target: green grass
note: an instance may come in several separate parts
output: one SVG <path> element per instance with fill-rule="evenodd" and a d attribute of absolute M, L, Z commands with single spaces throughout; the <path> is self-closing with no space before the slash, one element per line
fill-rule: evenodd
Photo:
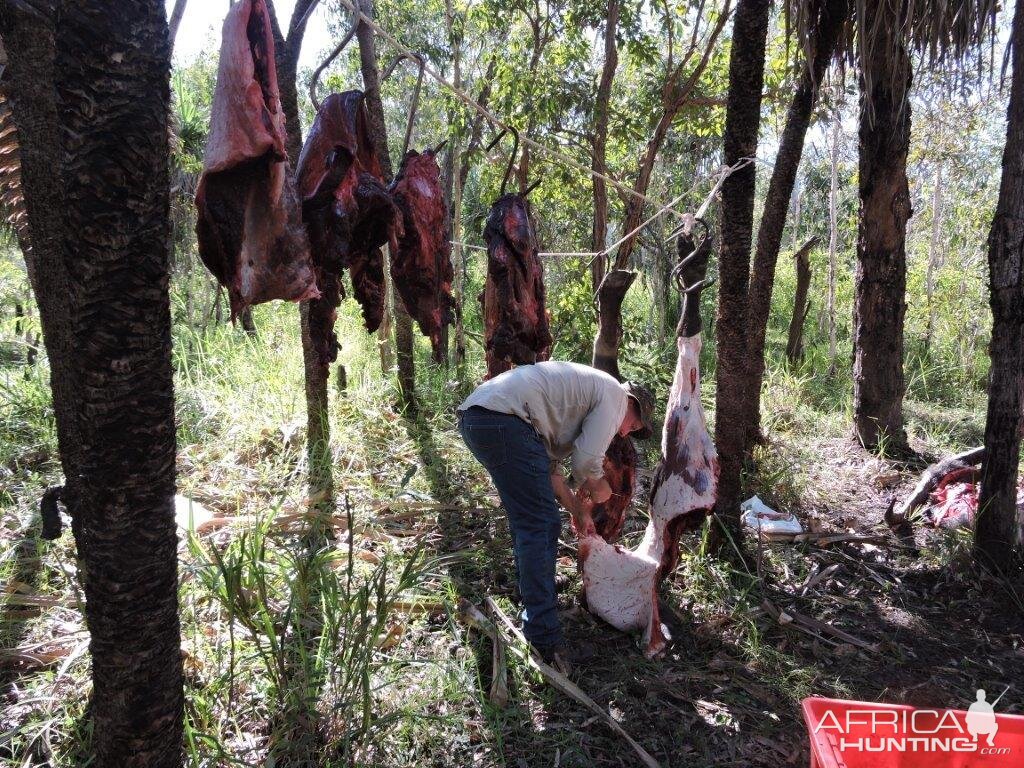
<path fill-rule="evenodd" d="M 186 742 L 188 766 L 254 765 L 403 766 L 554 764 L 590 766 L 590 754 L 619 755 L 623 747 L 514 659 L 509 663 L 514 705 L 502 710 L 488 704 L 490 642 L 466 630 L 453 615 L 459 596 L 479 602 L 489 593 L 514 614 L 508 531 L 489 481 L 460 443 L 453 411 L 482 371 L 482 349 L 471 337 L 464 372 L 429 365 L 426 340 L 417 339 L 419 413 L 402 414 L 392 378 L 381 373 L 376 337 L 366 335 L 353 302 L 345 302 L 337 327 L 349 386 L 343 394 L 332 388 L 331 447 L 340 512 L 334 540 L 312 538 L 283 524 L 306 507 L 305 412 L 297 313 L 293 306 L 271 305 L 256 308 L 257 338 L 212 320 L 213 299 L 204 275 L 177 279 L 173 296 L 179 492 L 234 522 L 216 532 L 191 538 L 181 553 L 182 648 L 186 674 Z M 0 716 L 0 765 L 84 764 L 90 737 L 85 709 L 89 678 L 70 533 L 53 544 L 36 540 L 36 505 L 43 489 L 60 478 L 45 361 L 31 367 L 15 359 L 0 361 L 0 581 L 58 604 L 18 611 L 0 596 L 0 653 L 28 648 L 64 653 L 52 663 L 0 668 L 0 673 L 17 691 Z M 787 713 L 808 692 L 849 695 L 864 687 L 779 643 L 779 632 L 757 611 L 768 592 L 755 575 L 711 555 L 700 540 L 688 542 L 679 570 L 663 594 L 684 622 L 682 650 L 662 664 L 645 661 L 628 641 L 576 612 L 575 631 L 618 644 L 603 677 L 585 680 L 585 687 L 648 741 L 670 738 L 671 705 L 651 707 L 646 683 L 666 675 L 698 680 L 724 658 L 754 674 L 773 703 L 758 734 L 785 735 Z M 821 339 L 811 334 L 806 362 L 794 368 L 770 360 L 764 393 L 764 426 L 769 439 L 745 474 L 746 487 L 777 507 L 809 511 L 839 504 L 819 481 L 833 452 L 847 451 L 851 404 L 849 373 L 819 374 L 828 365 Z M 973 443 L 978 437 L 980 392 L 968 381 L 955 382 L 934 363 L 912 374 L 907 431 L 924 450 L 940 453 Z M 677 756 L 689 765 L 716 765 L 716 740 L 748 732 L 743 696 L 687 689 L 700 704 L 696 715 L 708 732 Z M 654 382 L 663 396 L 674 365 L 674 349 L 646 331 L 626 339 L 624 370 Z M 803 580 L 809 572 L 807 552 L 775 547 L 759 553 L 762 570 L 778 583 Z M 927 555 L 928 568 L 963 561 L 964 542 L 953 536 Z M 713 343 L 705 343 L 703 395 L 707 407 L 713 406 Z M 560 570 L 574 579 L 565 600 L 580 591 L 569 549 Z M 585 298 L 569 296 L 557 310 L 569 318 Z M 634 301 L 627 309 L 636 328 L 645 309 Z M 644 520 L 632 521 L 627 543 L 633 543 Z M 480 327 L 475 303 L 467 313 L 471 329 Z M 858 456 L 852 473 L 877 461 Z M 582 351 L 580 339 L 569 339 L 565 347 Z"/>

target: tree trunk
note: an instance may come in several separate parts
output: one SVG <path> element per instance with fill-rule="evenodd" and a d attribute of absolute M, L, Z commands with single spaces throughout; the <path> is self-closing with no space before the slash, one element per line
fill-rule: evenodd
<path fill-rule="evenodd" d="M 926 298 L 928 315 L 925 342 L 926 351 L 930 352 L 936 321 L 936 310 L 934 302 L 935 274 L 941 263 L 940 248 L 942 193 L 942 165 L 936 165 L 932 204 L 932 231 L 926 273 Z"/>
<path fill-rule="evenodd" d="M 810 310 L 810 304 L 808 296 L 811 279 L 811 271 L 809 254 L 816 243 L 818 238 L 813 238 L 801 247 L 794 256 L 796 267 L 796 285 L 792 315 L 788 335 L 788 340 L 786 353 L 788 362 L 792 365 L 798 364 L 803 358 L 803 331 L 806 319 Z"/>
<path fill-rule="evenodd" d="M 460 379 L 465 356 L 465 337 L 462 311 L 464 300 L 465 251 L 462 245 L 462 200 L 464 156 L 461 152 L 461 137 L 458 131 L 452 127 L 449 136 L 449 157 L 451 172 L 448 181 L 451 190 L 449 212 L 449 223 L 453 245 L 453 264 L 454 270 L 453 291 L 454 315 L 454 348 L 451 353 Z M 452 50 L 453 82 L 456 89 L 462 89 L 461 56 L 461 39 L 455 34 L 455 14 L 453 0 L 446 0 L 445 7 L 446 30 L 449 44 Z M 454 126 L 456 121 L 451 120 L 449 125 Z"/>
<path fill-rule="evenodd" d="M 694 46 L 690 52 L 667 76 L 662 88 L 662 112 L 653 134 L 647 145 L 632 189 L 636 194 L 628 197 L 623 224 L 624 239 L 618 246 L 613 264 L 615 270 L 626 270 L 639 235 L 638 228 L 642 222 L 645 201 L 640 196 L 646 196 L 654 169 L 656 160 L 676 116 L 689 99 L 707 66 L 718 38 L 722 31 L 729 16 L 728 4 L 705 41 L 702 57 L 683 81 L 684 66 L 698 49 Z M 616 299 L 617 315 L 608 326 L 620 328 L 622 323 L 620 310 L 624 294 Z M 618 345 L 612 350 L 607 348 L 602 354 L 614 354 L 615 360 L 608 362 L 617 368 Z M 600 316 L 599 312 L 599 329 L 595 347 L 606 342 L 601 339 Z"/>
<path fill-rule="evenodd" d="M 836 299 L 838 228 L 838 197 L 839 193 L 838 178 L 840 143 L 842 135 L 841 116 L 837 113 L 834 117 L 830 155 L 829 232 L 829 260 L 827 301 L 828 305 L 828 319 L 830 375 L 834 374 L 837 351 L 837 336 Z"/>
<path fill-rule="evenodd" d="M 747 301 L 748 344 L 746 381 L 742 389 L 744 399 L 739 411 L 744 414 L 744 454 L 749 453 L 761 436 L 760 411 L 760 396 L 765 370 L 765 342 L 777 262 L 785 224 L 809 123 L 818 98 L 821 82 L 835 53 L 840 33 L 848 15 L 848 0 L 822 0 L 816 11 L 814 30 L 810 44 L 810 56 L 788 109 L 786 121 L 772 173 L 759 226 Z"/>
<path fill-rule="evenodd" d="M 176 0 L 174 5 L 168 22 L 169 28 L 169 37 L 172 50 L 175 43 L 179 26 L 186 8 L 188 0 Z"/>
<path fill-rule="evenodd" d="M 380 90 L 380 81 L 373 28 L 360 20 L 356 34 L 360 55 L 360 65 L 364 87 L 370 137 L 375 146 L 386 182 L 390 182 L 394 174 L 387 141 L 386 124 Z M 388 267 L 385 263 L 385 277 L 388 289 L 387 305 L 394 307 L 395 348 L 398 373 L 398 382 L 402 405 L 411 411 L 415 411 L 415 362 L 413 352 L 413 333 L 412 320 L 401 299 L 391 287 Z M 370 18 L 374 18 L 374 0 L 359 0 L 360 10 Z M 386 329 L 387 318 L 380 328 Z M 382 365 L 386 355 L 382 349 Z M 390 253 L 385 261 L 390 262 Z"/>
<path fill-rule="evenodd" d="M 319 299 L 300 302 L 300 336 L 303 355 L 307 419 L 306 448 L 308 468 L 308 496 L 314 509 L 325 518 L 334 512 L 333 458 L 330 445 L 329 386 L 330 368 L 321 361 L 310 333 L 309 316 L 311 309 Z M 267 5 L 270 13 L 275 43 L 275 68 L 277 73 L 281 107 L 284 113 L 286 133 L 285 141 L 291 173 L 296 168 L 303 143 L 299 113 L 297 85 L 297 65 L 305 29 L 305 25 L 299 23 L 313 0 L 298 0 L 293 9 L 287 39 L 282 32 L 272 0 L 268 0 Z M 242 315 L 243 328 L 249 333 L 248 323 L 255 329 L 250 313 L 248 320 Z"/>
<path fill-rule="evenodd" d="M 735 537 L 740 535 L 739 518 L 742 467 L 746 435 L 743 405 L 746 401 L 747 303 L 756 176 L 754 164 L 750 164 L 728 176 L 722 186 L 721 244 L 719 260 L 719 299 L 717 315 L 717 364 L 715 438 L 721 469 L 717 510 L 719 517 Z M 731 166 L 743 158 L 756 156 L 762 97 L 766 39 L 771 0 L 739 0 L 735 16 L 729 67 L 729 87 L 724 135 L 724 163 Z"/>
<path fill-rule="evenodd" d="M 990 305 L 994 316 L 990 347 L 991 367 L 985 437 L 986 456 L 983 463 L 975 542 L 977 558 L 1006 572 L 1013 562 L 1015 549 L 1019 555 L 1021 522 L 1017 510 L 1016 499 L 1022 429 L 1024 425 L 1022 410 L 1024 394 L 1024 8 L 1018 5 L 1014 14 L 1011 45 L 1013 58 L 1012 81 L 1008 113 L 1007 137 L 1003 158 L 1000 192 L 988 243 L 990 278 Z"/>
<path fill-rule="evenodd" d="M 98 766 L 180 766 L 182 757 L 183 693 L 177 598 L 177 544 L 173 499 L 175 488 L 175 434 L 168 275 L 170 229 L 168 133 L 170 48 L 163 4 L 154 0 L 112 0 L 64 5 L 57 30 L 56 71 L 64 195 L 61 252 L 73 287 L 71 332 L 78 375 L 78 423 L 82 444 L 71 511 L 85 593 L 93 671 L 92 714 L 93 746 Z"/>
<path fill-rule="evenodd" d="M 861 72 L 858 252 L 854 314 L 854 429 L 864 447 L 904 453 L 909 450 L 903 426 L 902 402 L 905 391 L 903 368 L 903 337 L 905 312 L 906 266 L 905 242 L 907 221 L 912 213 L 905 167 L 910 137 L 910 106 L 908 97 L 911 80 L 911 63 L 905 46 L 878 40 L 862 58 Z M 882 0 L 869 0 L 867 18 L 882 18 L 881 23 L 893 31 L 901 28 L 899 20 Z"/>
<path fill-rule="evenodd" d="M 592 168 L 596 173 L 607 174 L 606 149 L 609 119 L 609 105 L 612 86 L 618 63 L 616 39 L 619 9 L 619 0 L 609 0 L 606 14 L 604 40 L 604 62 L 594 105 L 594 129 L 592 159 Z M 592 251 L 600 252 L 607 246 L 607 229 L 609 206 L 605 180 L 595 175 L 592 179 L 594 208 L 592 235 Z M 594 259 L 591 268 L 592 291 L 596 293 L 604 277 L 605 261 L 603 257 Z"/>
<path fill-rule="evenodd" d="M 27 215 L 28 238 L 19 236 L 31 285 L 38 305 L 44 344 L 50 364 L 50 379 L 61 463 L 65 476 L 65 502 L 73 503 L 81 438 L 77 422 L 78 380 L 75 365 L 76 354 L 71 336 L 70 282 L 61 253 L 64 217 L 63 189 L 60 179 L 60 138 L 55 87 L 55 40 L 52 26 L 30 15 L 15 11 L 8 5 L 0 5 L 0 30 L 7 55 L 7 71 L 4 80 L 18 137 L 22 192 Z"/>

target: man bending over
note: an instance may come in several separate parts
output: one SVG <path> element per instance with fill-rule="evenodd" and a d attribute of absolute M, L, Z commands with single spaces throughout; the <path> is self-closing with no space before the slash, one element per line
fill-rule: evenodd
<path fill-rule="evenodd" d="M 653 433 L 651 418 L 654 402 L 650 391 L 636 383 L 621 383 L 606 373 L 582 364 L 550 361 L 514 368 L 482 384 L 458 407 L 460 432 L 468 448 L 491 476 L 507 513 L 523 607 L 524 634 L 545 660 L 564 666 L 566 654 L 556 605 L 555 562 L 561 522 L 556 497 L 581 526 L 576 495 L 559 469 L 559 461 L 571 455 L 571 474 L 580 499 L 595 504 L 606 502 L 612 494 L 603 472 L 604 455 L 615 434 L 646 439 Z"/>

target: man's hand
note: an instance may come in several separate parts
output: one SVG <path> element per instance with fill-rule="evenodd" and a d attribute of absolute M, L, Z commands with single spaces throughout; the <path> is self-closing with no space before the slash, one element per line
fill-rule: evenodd
<path fill-rule="evenodd" d="M 581 539 L 591 535 L 596 535 L 596 528 L 591 515 L 593 504 L 588 497 L 584 496 L 582 490 L 576 496 L 576 512 L 573 517 L 573 521 L 578 534 Z"/>
<path fill-rule="evenodd" d="M 551 481 L 553 490 L 556 498 L 569 513 L 574 516 L 576 515 L 577 497 L 570 488 L 566 479 L 560 474 L 556 472 L 551 474 Z"/>
<path fill-rule="evenodd" d="M 602 478 L 588 478 L 582 485 L 580 489 L 580 495 L 587 499 L 593 504 L 599 504 L 607 502 L 613 493 L 606 479 Z"/>

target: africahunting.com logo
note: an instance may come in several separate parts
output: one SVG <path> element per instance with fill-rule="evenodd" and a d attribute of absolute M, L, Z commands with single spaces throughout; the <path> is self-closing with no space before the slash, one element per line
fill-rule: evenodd
<path fill-rule="evenodd" d="M 1010 753 L 1010 747 L 1001 747 L 996 743 L 999 725 L 994 708 L 1006 691 L 989 704 L 984 688 L 976 691 L 976 699 L 966 711 L 900 708 L 896 709 L 877 708 L 847 709 L 840 711 L 825 710 L 814 729 L 815 734 L 823 733 L 839 752 L 940 752 L 973 753 L 980 755 L 1005 755 Z"/>

